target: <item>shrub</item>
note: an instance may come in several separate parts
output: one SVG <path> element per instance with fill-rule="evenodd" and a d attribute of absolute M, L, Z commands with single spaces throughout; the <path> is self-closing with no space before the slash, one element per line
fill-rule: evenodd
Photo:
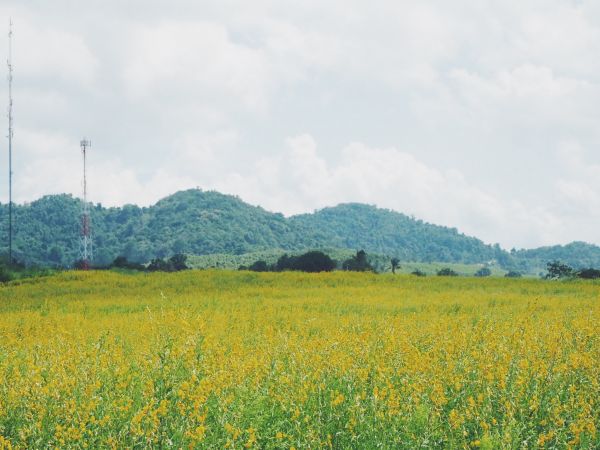
<path fill-rule="evenodd" d="M 519 272 L 515 271 L 508 271 L 504 276 L 508 278 L 521 278 L 522 276 L 523 275 Z"/>
<path fill-rule="evenodd" d="M 587 279 L 599 279 L 600 277 L 600 270 L 591 268 L 586 268 L 588 269 L 582 269 L 577 272 L 576 275 L 578 278 Z"/>
<path fill-rule="evenodd" d="M 133 270 L 143 271 L 146 268 L 141 264 L 137 263 L 128 261 L 126 257 L 122 256 L 118 256 L 108 267 L 113 268 Z"/>
<path fill-rule="evenodd" d="M 275 265 L 275 271 L 296 270 L 295 266 L 297 259 L 297 257 L 293 256 L 288 256 L 287 254 L 283 254 L 277 261 Z"/>
<path fill-rule="evenodd" d="M 161 258 L 155 258 L 154 260 L 153 258 L 147 267 L 147 270 L 151 272 L 160 271 L 168 272 L 171 271 L 171 266 L 168 262 Z"/>
<path fill-rule="evenodd" d="M 2 266 L 0 266 L 0 281 L 1 283 L 5 283 L 12 280 L 13 276 L 11 272 L 6 268 Z"/>
<path fill-rule="evenodd" d="M 422 277 L 426 276 L 426 273 L 418 269 L 417 269 L 410 273 L 413 274 L 411 275 Z"/>
<path fill-rule="evenodd" d="M 247 270 L 258 272 L 266 272 L 270 269 L 269 268 L 266 262 L 262 260 L 260 260 L 255 262 L 247 268 L 249 269 Z"/>
<path fill-rule="evenodd" d="M 491 275 L 491 271 L 489 268 L 485 267 L 481 268 L 473 275 L 476 277 L 487 277 Z"/>
<path fill-rule="evenodd" d="M 342 267 L 344 270 L 353 271 L 362 271 L 360 272 L 369 271 L 373 271 L 373 266 L 369 263 L 366 252 L 363 250 L 359 250 L 356 255 L 350 258 L 343 262 Z"/>
<path fill-rule="evenodd" d="M 453 276 L 458 276 L 458 273 L 453 270 L 449 268 L 444 268 L 437 271 L 437 276 L 450 276 L 455 277 Z"/>
<path fill-rule="evenodd" d="M 189 268 L 186 263 L 188 257 L 184 254 L 174 254 L 169 260 L 170 265 L 171 263 L 172 269 L 172 270 L 176 271 L 180 271 L 189 269 Z"/>
<path fill-rule="evenodd" d="M 168 272 L 173 272 L 185 270 L 190 269 L 186 264 L 187 256 L 182 254 L 177 254 L 166 260 L 159 258 L 154 258 L 145 269 L 151 272 L 159 271 Z"/>

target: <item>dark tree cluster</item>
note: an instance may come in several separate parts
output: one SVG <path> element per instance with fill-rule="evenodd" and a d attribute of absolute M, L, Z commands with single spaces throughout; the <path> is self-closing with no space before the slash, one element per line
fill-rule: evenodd
<path fill-rule="evenodd" d="M 153 258 L 147 266 L 134 262 L 128 261 L 125 256 L 119 256 L 106 268 L 111 269 L 131 270 L 140 271 L 157 272 L 155 271 L 170 272 L 175 272 L 189 269 L 186 263 L 187 261 L 187 256 L 183 254 L 176 254 L 168 259 L 158 258 Z"/>
<path fill-rule="evenodd" d="M 158 271 L 169 272 L 175 272 L 189 269 L 186 264 L 187 256 L 183 254 L 177 254 L 166 260 L 160 258 L 156 258 L 152 260 L 146 269 L 150 272 Z"/>
<path fill-rule="evenodd" d="M 400 268 L 400 261 L 398 258 L 394 257 L 391 260 L 391 265 L 392 273 L 395 274 L 397 269 Z"/>
<path fill-rule="evenodd" d="M 522 276 L 522 274 L 520 272 L 516 271 L 508 271 L 505 275 L 506 278 L 521 278 Z"/>
<path fill-rule="evenodd" d="M 577 274 L 578 278 L 587 279 L 600 279 L 600 270 L 592 268 L 588 268 L 586 269 L 582 269 L 577 272 Z"/>
<path fill-rule="evenodd" d="M 129 270 L 135 270 L 142 271 L 146 269 L 146 267 L 140 263 L 128 261 L 128 259 L 124 256 L 119 256 L 111 263 L 111 268 L 115 268 Z"/>
<path fill-rule="evenodd" d="M 280 257 L 276 263 L 272 265 L 268 265 L 265 261 L 261 260 L 255 262 L 249 266 L 240 266 L 239 270 L 247 270 L 261 272 L 274 271 L 272 272 L 292 271 L 313 272 L 311 273 L 322 272 L 330 272 L 336 268 L 336 262 L 323 252 L 317 251 L 311 251 L 298 256 L 289 256 L 285 254 Z"/>
<path fill-rule="evenodd" d="M 474 275 L 476 277 L 487 277 L 491 276 L 491 270 L 487 267 L 483 267 L 476 271 Z"/>
<path fill-rule="evenodd" d="M 368 259 L 366 252 L 363 250 L 359 250 L 356 255 L 344 261 L 342 265 L 342 269 L 348 271 L 360 271 L 358 272 L 372 271 L 374 270 Z"/>
<path fill-rule="evenodd" d="M 449 268 L 443 268 L 437 271 L 437 276 L 447 276 L 454 277 L 458 276 L 458 273 L 453 270 Z"/>
<path fill-rule="evenodd" d="M 570 266 L 557 260 L 547 263 L 547 272 L 543 277 L 547 279 L 562 279 L 569 278 L 592 279 L 600 279 L 600 270 L 592 268 L 584 268 L 579 270 L 575 270 Z"/>
<path fill-rule="evenodd" d="M 248 266 L 240 266 L 238 270 L 247 270 L 259 272 L 274 272 L 291 271 L 314 272 L 329 272 L 338 268 L 336 261 L 326 254 L 320 251 L 311 251 L 297 256 L 292 256 L 285 254 L 280 257 L 275 264 L 269 265 L 265 260 L 259 260 Z M 355 271 L 362 272 L 375 270 L 369 261 L 367 253 L 363 250 L 359 250 L 356 254 L 342 262 L 341 269 L 347 271 Z M 394 271 L 399 262 L 397 260 Z"/>

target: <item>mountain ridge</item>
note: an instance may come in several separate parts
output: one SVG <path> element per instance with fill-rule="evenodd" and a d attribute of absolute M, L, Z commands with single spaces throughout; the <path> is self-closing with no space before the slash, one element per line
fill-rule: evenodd
<path fill-rule="evenodd" d="M 486 263 L 493 261 L 506 268 L 530 271 L 544 266 L 547 259 L 560 259 L 574 266 L 600 266 L 600 247 L 576 241 L 565 246 L 553 246 L 519 250 L 509 252 L 452 228 L 429 223 L 392 210 L 361 203 L 351 202 L 288 217 L 245 202 L 236 196 L 197 189 L 190 189 L 177 192 L 161 199 L 153 205 L 142 207 L 130 204 L 119 207 L 104 207 L 100 204 L 91 204 L 91 215 L 95 246 L 95 262 L 105 264 L 121 254 L 131 260 L 143 262 L 155 257 L 163 257 L 182 252 L 201 255 L 218 253 L 241 254 L 273 249 L 296 251 L 312 248 L 335 248 L 364 249 L 369 252 L 398 257 L 403 261 L 474 263 Z M 28 204 L 14 205 L 15 229 L 15 255 L 28 264 L 56 266 L 67 266 L 77 259 L 81 201 L 69 194 L 46 195 Z M 0 222 L 0 236 L 6 236 L 6 222 Z M 0 217 L 5 217 L 7 205 L 0 203 Z M 0 253 L 6 250 L 0 245 Z"/>

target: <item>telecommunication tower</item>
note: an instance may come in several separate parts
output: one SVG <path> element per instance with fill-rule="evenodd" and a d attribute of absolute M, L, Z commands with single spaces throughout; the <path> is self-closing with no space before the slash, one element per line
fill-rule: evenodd
<path fill-rule="evenodd" d="M 13 262 L 13 247 L 12 243 L 13 233 L 13 217 L 12 186 L 12 150 L 13 128 L 13 118 L 12 111 L 13 107 L 12 90 L 13 73 L 12 58 L 12 18 L 9 21 L 9 31 L 8 35 L 9 41 L 8 58 L 7 62 L 8 68 L 8 92 L 9 96 L 8 109 L 8 135 L 9 171 L 8 175 L 9 181 L 9 200 L 8 207 L 9 211 L 8 218 L 8 247 L 9 251 L 8 258 L 8 262 L 11 266 Z"/>
<path fill-rule="evenodd" d="M 93 257 L 93 252 L 91 230 L 91 223 L 89 205 L 87 199 L 87 186 L 86 163 L 87 150 L 91 147 L 91 142 L 85 138 L 80 141 L 80 143 L 83 159 L 83 204 L 82 211 L 81 234 L 81 252 L 80 257 L 82 270 L 89 270 Z"/>

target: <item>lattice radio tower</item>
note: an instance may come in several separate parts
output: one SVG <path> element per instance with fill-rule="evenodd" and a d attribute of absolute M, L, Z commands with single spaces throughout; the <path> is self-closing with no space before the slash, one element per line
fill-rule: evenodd
<path fill-rule="evenodd" d="M 9 164 L 9 171 L 8 175 L 9 181 L 9 200 L 8 207 L 9 211 L 8 218 L 8 262 L 11 266 L 13 262 L 13 246 L 12 242 L 13 234 L 13 213 L 12 190 L 12 150 L 13 128 L 13 118 L 12 111 L 13 107 L 12 90 L 13 73 L 12 58 L 12 18 L 9 21 L 9 31 L 8 35 L 9 41 L 8 58 L 7 62 L 8 68 L 8 91 L 9 95 L 8 112 L 8 142 Z"/>
<path fill-rule="evenodd" d="M 85 138 L 80 141 L 80 143 L 83 159 L 83 204 L 82 211 L 81 234 L 80 257 L 82 270 L 89 270 L 93 257 L 93 251 L 91 231 L 91 223 L 89 205 L 87 199 L 87 186 L 86 163 L 86 157 L 87 151 L 91 146 L 91 142 Z"/>

